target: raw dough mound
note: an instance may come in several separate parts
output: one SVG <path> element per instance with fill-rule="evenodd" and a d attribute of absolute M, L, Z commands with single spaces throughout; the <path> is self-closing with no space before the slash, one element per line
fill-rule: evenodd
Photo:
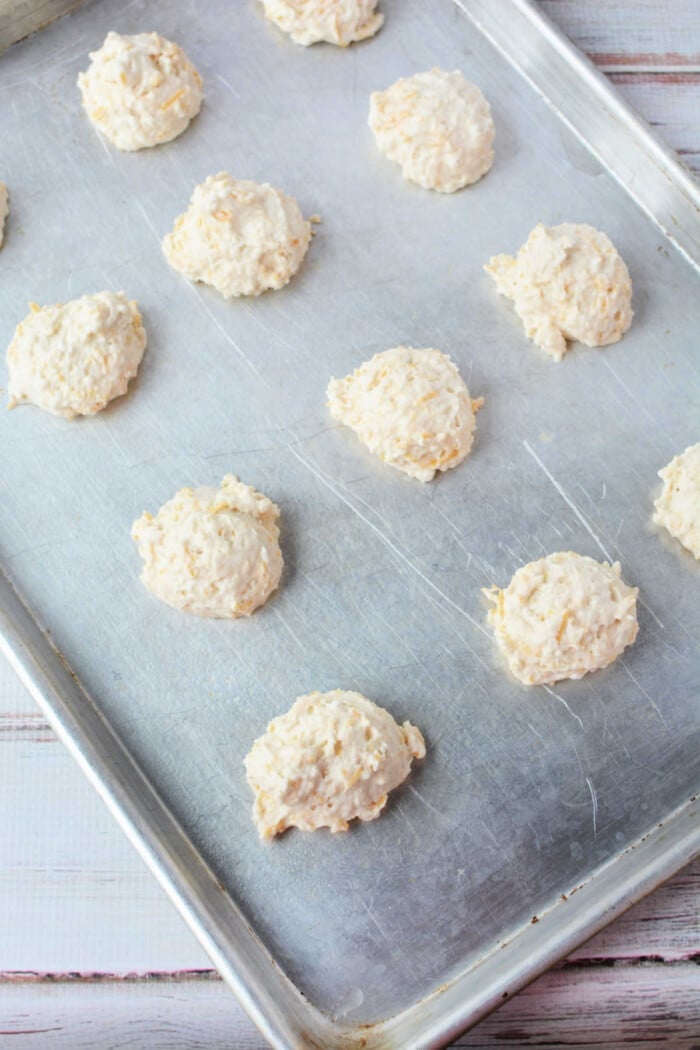
<path fill-rule="evenodd" d="M 384 91 L 374 92 L 370 98 L 369 125 L 374 133 L 379 151 L 401 165 L 405 177 L 423 187 L 443 192 L 453 192 L 480 179 L 492 166 L 494 155 L 493 149 L 494 127 L 488 102 L 479 88 L 465 79 L 459 71 L 449 73 L 436 69 L 401 79 Z"/>
<path fill-rule="evenodd" d="M 167 142 L 180 135 L 200 110 L 203 98 L 201 77 L 179 46 L 153 32 L 127 36 L 109 32 L 100 50 L 90 54 L 91 63 L 86 72 L 79 75 L 77 83 L 81 91 L 83 105 L 92 123 L 120 150 L 133 151 Z"/>
<path fill-rule="evenodd" d="M 18 326 L 7 352 L 9 408 L 28 402 L 57 415 L 71 418 L 77 415 L 91 415 L 99 411 L 111 400 L 125 393 L 130 379 L 136 375 L 147 341 L 137 304 L 123 293 L 106 291 L 44 308 L 30 303 L 31 311 Z"/>
<path fill-rule="evenodd" d="M 262 0 L 266 17 L 289 35 L 295 43 L 307 46 L 319 42 L 326 42 L 343 47 L 374 35 L 383 24 L 383 16 L 375 11 L 378 0 Z"/>
<path fill-rule="evenodd" d="M 245 760 L 247 779 L 255 794 L 254 819 L 262 839 L 270 839 L 293 826 L 307 832 L 326 826 L 334 833 L 347 830 L 349 821 L 358 818 L 366 822 L 378 817 L 387 800 L 388 793 L 406 779 L 413 759 L 425 757 L 425 745 L 421 732 L 407 721 L 400 727 L 387 711 L 358 693 L 335 690 L 327 693 L 314 692 L 298 698 L 288 713 L 272 720 L 265 734 L 256 740 Z"/>
<path fill-rule="evenodd" d="M 699 560 L 700 558 L 700 443 L 688 447 L 682 454 L 676 457 L 658 473 L 664 482 L 662 493 L 655 503 L 654 522 L 661 525 Z"/>
<path fill-rule="evenodd" d="M 163 240 L 163 249 L 169 263 L 191 280 L 203 282 L 214 287 L 226 298 L 260 294 L 266 290 L 283 288 L 298 270 L 305 255 L 311 238 L 311 225 L 303 217 L 296 201 L 270 185 L 235 179 L 226 173 L 218 173 L 195 187 L 187 211 L 176 219 L 173 231 Z"/>
<path fill-rule="evenodd" d="M 549 228 L 540 223 L 532 231 L 527 241 L 514 256 L 502 255 L 493 257 L 484 268 L 494 278 L 499 292 L 512 300 L 528 336 L 558 362 L 567 350 L 566 340 L 577 340 L 591 347 L 605 346 L 617 342 L 630 326 L 632 319 L 632 285 L 627 267 L 606 234 L 586 224 L 563 224 Z"/>
<path fill-rule="evenodd" d="M 131 534 L 145 563 L 140 579 L 152 593 L 171 606 L 199 616 L 217 618 L 235 618 L 248 615 L 265 602 L 279 584 L 283 563 L 278 538 L 279 508 L 266 497 L 231 475 L 225 475 L 220 487 L 182 488 L 153 516 L 147 511 L 133 524 Z"/>
<path fill-rule="evenodd" d="M 8 192 L 5 183 L 0 182 L 0 247 L 2 246 L 4 235 L 4 226 L 6 218 L 9 213 Z"/>
<path fill-rule="evenodd" d="M 633 643 L 637 634 L 636 601 L 638 589 L 629 587 L 620 579 L 620 563 L 609 565 L 572 552 L 561 552 L 527 564 L 517 571 L 505 590 L 494 587 L 483 592 L 496 606 L 489 611 L 488 620 L 495 630 L 497 643 L 507 658 L 512 674 L 525 684 L 546 684 L 567 678 L 578 679 L 587 673 L 605 667 L 617 658 L 627 646 Z"/>
<path fill-rule="evenodd" d="M 332 379 L 326 392 L 332 416 L 353 429 L 368 448 L 386 462 L 423 482 L 431 480 L 436 472 L 451 469 L 463 461 L 471 449 L 475 424 L 475 412 L 483 405 L 483 399 L 473 400 L 455 365 L 447 355 L 436 349 L 416 349 L 400 346 L 377 354 L 344 379 Z"/>

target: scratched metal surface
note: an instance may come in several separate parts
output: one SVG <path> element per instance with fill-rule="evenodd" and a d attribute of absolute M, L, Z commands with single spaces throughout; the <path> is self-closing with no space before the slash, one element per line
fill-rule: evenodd
<path fill-rule="evenodd" d="M 123 289 L 140 301 L 149 335 L 149 350 L 130 394 L 93 419 L 68 423 L 27 407 L 1 416 L 0 549 L 4 564 L 72 666 L 292 980 L 322 1010 L 349 1023 L 391 1016 L 460 972 L 684 802 L 700 778 L 700 709 L 697 702 L 698 565 L 649 521 L 658 468 L 697 437 L 697 275 L 616 183 L 449 1 L 385 0 L 386 26 L 373 42 L 347 50 L 297 48 L 265 22 L 254 3 L 198 5 L 152 0 L 146 23 L 134 4 L 99 0 L 3 55 L 0 64 L 2 177 L 10 186 L 12 211 L 0 264 L 0 337 L 7 344 L 30 299 L 46 304 L 104 288 Z M 255 835 L 241 761 L 255 736 L 302 691 L 339 687 L 359 689 L 425 730 L 429 756 L 379 820 L 342 836 L 290 834 L 266 849 Z M 227 623 L 192 620 L 151 599 L 140 584 L 129 524 L 146 508 L 154 510 L 181 485 L 215 483 L 232 470 L 281 504 L 286 575 L 279 594 L 247 622 Z M 610 670 L 554 690 L 521 688 L 506 673 L 486 628 L 481 586 L 505 582 L 522 562 L 560 548 L 621 559 L 624 579 L 640 587 L 640 638 Z M 328 376 L 344 374 L 373 352 L 401 342 L 441 347 L 457 360 L 474 396 L 484 395 L 473 453 L 462 467 L 424 487 L 372 460 L 350 432 L 333 425 L 323 403 Z M 507 301 L 498 298 L 480 266 L 491 254 L 519 246 L 536 220 L 589 222 L 606 229 L 629 264 L 635 286 L 635 326 L 618 346 L 598 352 L 576 348 L 557 366 L 527 343 Z M 158 244 L 199 180 L 221 169 L 282 186 L 324 219 L 300 274 L 286 290 L 253 301 L 227 302 L 168 271 Z M 491 98 L 497 129 L 497 159 L 489 176 L 466 192 L 444 197 L 412 187 L 377 153 L 366 126 L 367 94 L 401 75 L 436 65 L 462 68 Z M 81 114 L 74 78 L 109 28 L 132 33 L 152 26 L 182 42 L 206 79 L 206 106 L 190 130 L 173 145 L 122 156 L 100 141 Z"/>

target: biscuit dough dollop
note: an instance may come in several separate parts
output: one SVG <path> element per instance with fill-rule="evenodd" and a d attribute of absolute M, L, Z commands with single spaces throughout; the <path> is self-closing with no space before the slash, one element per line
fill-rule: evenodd
<path fill-rule="evenodd" d="M 377 818 L 385 805 L 389 793 L 407 778 L 413 760 L 425 757 L 425 745 L 421 732 L 408 721 L 399 726 L 387 711 L 357 692 L 335 690 L 327 693 L 313 692 L 298 698 L 288 713 L 274 719 L 269 725 L 266 733 L 255 741 L 244 761 L 248 783 L 255 793 L 254 820 L 261 837 L 268 840 L 292 826 L 307 832 L 327 826 L 333 833 L 347 830 L 350 820 L 370 821 Z"/>
<path fill-rule="evenodd" d="M 154 595 L 173 607 L 202 617 L 235 618 L 248 615 L 265 602 L 278 585 L 283 565 L 278 539 L 279 508 L 269 499 L 233 475 L 225 475 L 218 489 L 212 486 L 180 489 L 154 516 L 146 512 L 133 524 L 131 532 L 144 563 L 141 580 Z"/>
<path fill-rule="evenodd" d="M 465 79 L 460 71 L 448 72 L 435 68 L 430 71 L 400 79 L 386 90 L 374 92 L 370 97 L 369 125 L 373 132 L 380 152 L 401 165 L 404 177 L 423 187 L 446 193 L 454 192 L 478 180 L 491 168 L 494 157 L 493 147 L 494 127 L 488 102 L 479 88 Z"/>
<path fill-rule="evenodd" d="M 693 554 L 696 559 L 700 559 L 700 442 L 687 448 L 658 473 L 664 483 L 661 494 L 655 502 L 654 522 L 661 525 L 688 550 Z"/>
<path fill-rule="evenodd" d="M 306 46 L 319 42 L 325 42 L 344 47 L 354 42 L 363 40 L 374 35 L 382 26 L 384 19 L 376 10 L 378 0 L 262 0 L 266 17 L 289 35 L 295 43 Z"/>
<path fill-rule="evenodd" d="M 496 606 L 489 611 L 488 619 L 495 631 L 497 644 L 506 657 L 512 674 L 525 684 L 548 684 L 563 679 L 578 679 L 613 662 L 637 637 L 636 599 L 639 590 L 628 586 L 621 580 L 619 563 L 610 565 L 570 551 L 555 553 L 520 567 L 504 590 L 494 587 L 483 592 Z"/>
<path fill-rule="evenodd" d="M 173 230 L 163 241 L 163 249 L 169 264 L 190 279 L 211 285 L 225 297 L 256 296 L 267 290 L 283 288 L 300 267 L 311 239 L 311 223 L 304 220 L 296 200 L 269 185 L 237 179 L 226 173 L 218 173 L 195 187 L 187 211 L 176 219 Z"/>
<path fill-rule="evenodd" d="M 8 193 L 6 184 L 0 181 L 0 247 L 2 246 L 4 237 L 4 225 L 9 212 Z"/>
<path fill-rule="evenodd" d="M 423 482 L 430 481 L 437 472 L 454 468 L 465 459 L 472 446 L 476 412 L 483 404 L 483 399 L 472 400 L 455 364 L 446 354 L 434 348 L 422 349 L 400 346 L 377 354 L 345 378 L 331 380 L 327 391 L 328 403 L 332 416 L 355 431 L 368 449 L 390 465 Z"/>
<path fill-rule="evenodd" d="M 9 408 L 28 402 L 54 414 L 70 418 L 79 415 L 92 415 L 99 411 L 111 400 L 125 393 L 129 382 L 136 374 L 146 347 L 147 339 L 137 304 L 122 292 L 105 291 L 60 304 L 42 307 L 30 303 L 31 312 L 17 327 L 7 352 Z"/>
<path fill-rule="evenodd" d="M 110 31 L 99 50 L 90 54 L 91 63 L 86 72 L 80 74 L 77 83 L 82 95 L 83 106 L 92 123 L 120 150 L 133 151 L 171 141 L 182 133 L 200 110 L 203 98 L 201 77 L 184 52 L 178 45 L 153 32 L 127 36 Z"/>
<path fill-rule="evenodd" d="M 512 300 L 529 338 L 557 361 L 561 361 L 567 349 L 567 341 L 577 340 L 592 348 L 616 343 L 629 328 L 633 317 L 631 279 L 626 265 L 606 234 L 587 224 L 563 224 L 551 227 L 538 223 L 515 256 L 497 255 L 484 268 L 493 278 L 500 293 Z"/>

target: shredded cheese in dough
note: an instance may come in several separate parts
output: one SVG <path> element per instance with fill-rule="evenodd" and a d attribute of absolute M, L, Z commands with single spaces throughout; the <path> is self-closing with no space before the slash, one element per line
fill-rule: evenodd
<path fill-rule="evenodd" d="M 456 366 L 447 355 L 436 349 L 417 349 L 401 346 L 377 354 L 344 379 L 331 379 L 327 392 L 329 408 L 333 417 L 355 430 L 368 449 L 390 465 L 423 482 L 431 480 L 437 472 L 454 468 L 466 458 L 472 446 L 476 412 L 483 404 L 483 399 L 473 400 Z"/>
<path fill-rule="evenodd" d="M 264 603 L 279 584 L 283 563 L 278 541 L 279 508 L 266 497 L 232 475 L 226 475 L 218 489 L 210 486 L 180 489 L 154 516 L 146 512 L 132 526 L 132 535 L 144 563 L 141 580 L 154 595 L 173 607 L 202 617 L 231 618 L 247 616 Z"/>
<path fill-rule="evenodd" d="M 173 230 L 163 241 L 163 250 L 169 264 L 190 279 L 211 285 L 225 297 L 256 296 L 267 290 L 282 288 L 289 282 L 301 265 L 311 239 L 311 224 L 305 221 L 295 200 L 269 185 L 236 179 L 226 173 L 219 173 L 195 187 L 187 211 L 176 219 Z"/>
<path fill-rule="evenodd" d="M 111 400 L 125 393 L 129 382 L 136 374 L 146 347 L 147 339 L 137 304 L 122 292 L 116 293 L 107 291 L 87 296 L 65 303 L 42 308 L 30 303 L 30 313 L 18 326 L 7 353 L 9 377 L 9 408 L 24 403 L 32 403 L 49 412 L 69 418 L 79 415 L 91 415 L 101 410 Z"/>
<path fill-rule="evenodd" d="M 632 285 L 627 267 L 606 234 L 588 225 L 566 223 L 552 227 L 538 224 L 515 256 L 497 255 L 483 268 L 493 277 L 500 293 L 512 300 L 528 336 L 557 361 L 561 361 L 567 349 L 567 341 L 577 340 L 591 347 L 599 347 L 617 342 L 628 329 L 632 320 Z"/>
<path fill-rule="evenodd" d="M 373 132 L 380 152 L 401 166 L 404 177 L 423 187 L 446 193 L 454 192 L 478 180 L 491 168 L 494 157 L 493 147 L 494 127 L 488 102 L 479 88 L 465 79 L 459 71 L 449 73 L 437 68 L 398 81 L 386 90 L 374 92 L 370 98 L 369 125 Z"/>
<path fill-rule="evenodd" d="M 295 43 L 306 46 L 321 42 L 326 42 L 343 47 L 373 36 L 383 24 L 383 15 L 376 12 L 377 0 L 262 0 L 266 17 L 289 35 Z"/>
<path fill-rule="evenodd" d="M 86 72 L 80 74 L 77 82 L 81 92 L 84 109 L 94 125 L 120 150 L 133 151 L 171 141 L 182 133 L 200 110 L 203 98 L 202 79 L 180 46 L 152 32 L 126 36 L 110 31 L 99 50 L 90 54 L 91 63 Z"/>
<path fill-rule="evenodd" d="M 655 502 L 654 522 L 665 527 L 696 559 L 700 559 L 700 442 L 687 448 L 660 471 L 659 475 L 664 483 L 661 494 Z"/>
<path fill-rule="evenodd" d="M 314 692 L 298 698 L 288 713 L 273 720 L 264 735 L 257 739 L 245 759 L 247 779 L 255 794 L 254 819 L 261 838 L 269 840 L 293 826 L 307 832 L 326 827 L 332 832 L 346 831 L 351 820 L 373 821 L 384 808 L 389 793 L 407 778 L 413 759 L 425 757 L 425 745 L 421 732 L 408 721 L 399 726 L 388 712 L 357 692 L 336 690 L 328 693 Z"/>
<path fill-rule="evenodd" d="M 617 658 L 623 650 L 634 642 L 637 634 L 636 601 L 639 589 L 628 587 L 621 579 L 619 562 L 611 565 L 571 552 L 560 552 L 527 564 L 519 569 L 504 590 L 494 587 L 483 592 L 494 605 L 487 617 L 494 629 L 497 643 L 507 660 L 512 674 L 525 684 L 548 684 L 563 679 L 578 679 L 587 673 L 605 667 Z"/>

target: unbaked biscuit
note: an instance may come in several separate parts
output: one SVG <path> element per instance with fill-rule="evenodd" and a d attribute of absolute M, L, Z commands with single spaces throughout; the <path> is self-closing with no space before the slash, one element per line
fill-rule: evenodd
<path fill-rule="evenodd" d="M 345 378 L 331 380 L 327 391 L 328 403 L 332 416 L 355 431 L 370 451 L 390 465 L 423 482 L 431 480 L 437 472 L 454 468 L 466 458 L 472 446 L 476 412 L 483 404 L 483 399 L 473 400 L 456 366 L 447 355 L 436 349 L 418 349 L 400 346 L 377 354 Z"/>
<path fill-rule="evenodd" d="M 399 726 L 387 711 L 357 692 L 335 690 L 327 693 L 315 692 L 299 697 L 289 711 L 271 722 L 265 734 L 256 740 L 244 761 L 248 782 L 255 793 L 254 820 L 261 837 L 268 840 L 292 826 L 309 832 L 326 826 L 333 833 L 347 830 L 349 822 L 355 819 L 367 821 L 376 819 L 384 807 L 389 793 L 407 778 L 413 760 L 425 757 L 425 745 L 421 732 L 408 721 Z"/>
<path fill-rule="evenodd" d="M 212 486 L 180 489 L 154 516 L 146 512 L 134 523 L 131 533 L 144 563 L 141 580 L 154 595 L 173 607 L 202 617 L 235 618 L 248 615 L 265 602 L 279 584 L 283 562 L 278 540 L 279 508 L 269 499 L 232 475 L 226 475 L 218 489 Z"/>
<path fill-rule="evenodd" d="M 497 255 L 484 268 L 493 277 L 500 293 L 511 299 L 529 337 L 557 361 L 561 361 L 567 349 L 567 341 L 577 340 L 591 347 L 599 347 L 617 342 L 628 329 L 632 320 L 632 285 L 627 267 L 607 235 L 589 225 L 567 223 L 548 228 L 539 223 L 515 256 Z"/>
<path fill-rule="evenodd" d="M 7 352 L 9 377 L 8 392 L 10 409 L 22 403 L 32 403 L 49 412 L 69 418 L 79 415 L 91 415 L 99 411 L 111 400 L 125 393 L 129 382 L 136 374 L 147 344 L 147 339 L 137 304 L 122 292 L 105 291 L 60 304 L 43 307 L 31 303 L 31 311 L 18 326 Z"/>
<path fill-rule="evenodd" d="M 693 554 L 696 559 L 700 559 L 700 442 L 687 448 L 658 473 L 664 483 L 662 493 L 655 502 L 654 522 L 665 527 L 671 535 Z"/>
<path fill-rule="evenodd" d="M 267 18 L 288 34 L 295 43 L 306 46 L 321 42 L 326 42 L 343 47 L 374 35 L 383 24 L 383 16 L 376 11 L 378 0 L 261 0 Z"/>
<path fill-rule="evenodd" d="M 256 296 L 268 290 L 283 288 L 299 269 L 311 240 L 311 224 L 304 220 L 296 200 L 269 185 L 234 178 L 226 173 L 218 173 L 195 187 L 187 211 L 176 219 L 173 230 L 163 241 L 163 251 L 169 263 L 191 280 L 211 285 L 225 297 Z"/>
<path fill-rule="evenodd" d="M 203 100 L 202 79 L 183 50 L 176 44 L 153 32 L 127 36 L 110 31 L 99 50 L 90 54 L 91 63 L 86 72 L 80 74 L 77 81 L 85 110 L 92 123 L 120 150 L 133 151 L 171 141 L 182 133 L 199 111 Z"/>
<path fill-rule="evenodd" d="M 638 589 L 629 587 L 621 580 L 619 563 L 610 565 L 570 551 L 555 553 L 519 568 L 504 591 L 494 587 L 483 592 L 495 605 L 487 614 L 499 647 L 506 657 L 511 671 L 516 678 L 527 685 L 553 683 L 561 679 L 578 679 L 613 662 L 637 637 L 636 601 Z"/>
<path fill-rule="evenodd" d="M 436 69 L 399 80 L 386 90 L 374 92 L 370 98 L 369 125 L 373 132 L 380 152 L 401 165 L 404 177 L 425 188 L 451 193 L 478 180 L 491 168 L 494 157 L 493 147 L 494 127 L 488 102 L 479 88 L 465 79 L 460 71 L 448 72 Z"/>

